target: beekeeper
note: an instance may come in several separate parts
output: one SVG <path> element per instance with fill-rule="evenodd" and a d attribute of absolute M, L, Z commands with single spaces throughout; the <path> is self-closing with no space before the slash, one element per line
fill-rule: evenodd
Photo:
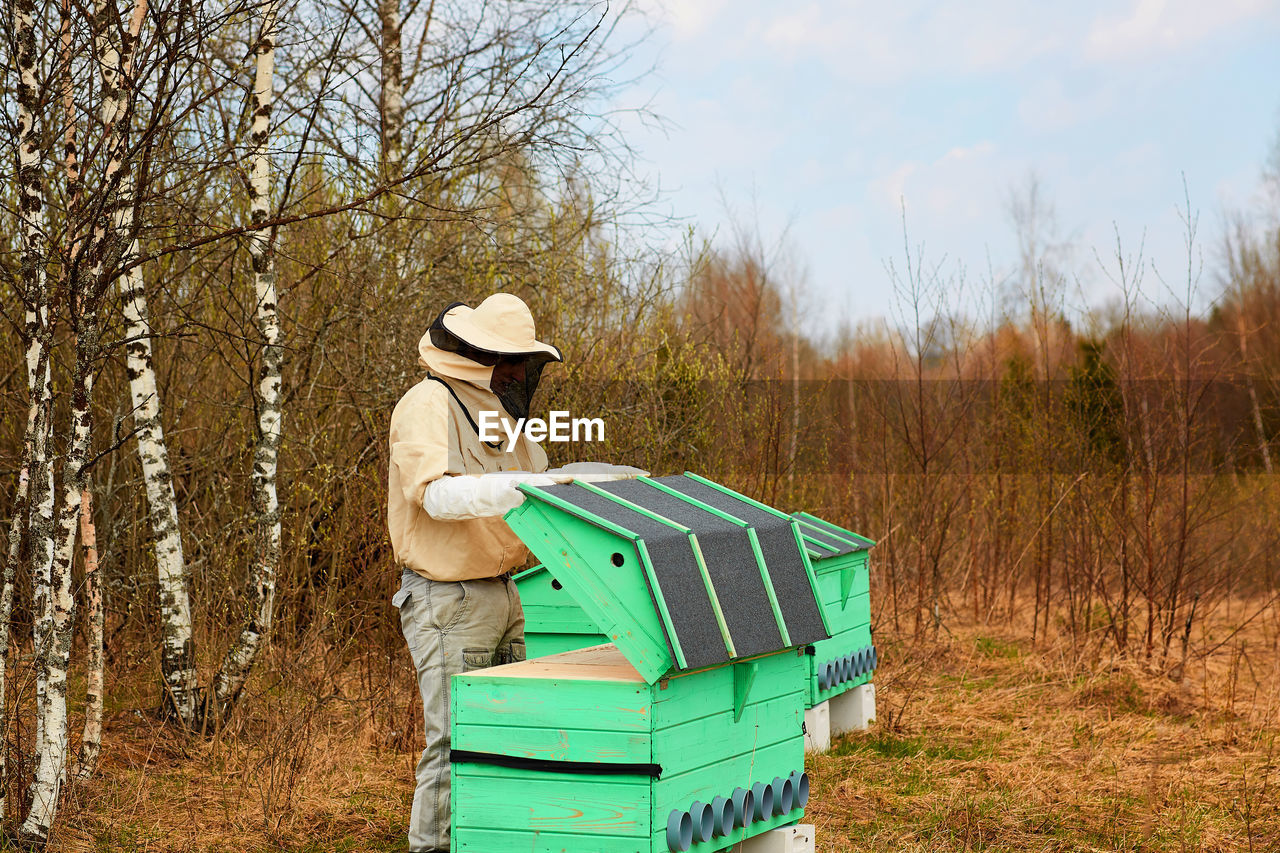
<path fill-rule="evenodd" d="M 558 348 L 536 339 L 534 319 L 525 303 L 516 295 L 501 293 L 487 297 L 475 310 L 459 302 L 445 308 L 419 342 L 419 363 L 429 374 L 402 397 L 391 416 L 388 504 L 388 525 L 394 556 L 402 570 L 401 587 L 393 598 L 417 674 L 424 710 L 426 746 L 417 764 L 409 831 L 409 851 L 447 851 L 450 845 L 449 678 L 457 673 L 525 659 L 524 616 L 510 573 L 527 562 L 529 552 L 500 516 L 523 501 L 518 483 L 545 485 L 577 479 L 604 480 L 645 474 L 636 468 L 581 462 L 548 472 L 545 450 L 521 433 L 508 453 L 505 430 L 527 416 L 544 367 L 563 358 Z M 495 412 L 504 423 L 503 439 L 490 443 L 481 440 L 479 425 L 483 412 Z"/>

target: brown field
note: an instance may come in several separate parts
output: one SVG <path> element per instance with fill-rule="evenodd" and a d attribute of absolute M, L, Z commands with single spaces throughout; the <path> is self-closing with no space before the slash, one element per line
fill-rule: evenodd
<path fill-rule="evenodd" d="M 816 823 L 819 851 L 996 851 L 1263 851 L 1280 849 L 1280 803 L 1275 746 L 1280 730 L 1280 664 L 1273 625 L 1259 617 L 1233 635 L 1228 625 L 1199 640 L 1214 653 L 1190 660 L 1180 683 L 1131 662 L 1081 658 L 1074 644 L 1033 648 L 1026 636 L 971 625 L 942 631 L 942 642 L 910 645 L 881 637 L 883 663 L 877 677 L 880 721 L 870 732 L 838 738 L 830 754 L 809 757 L 814 786 L 806 820 Z M 184 738 L 142 709 L 156 707 L 150 692 L 136 688 L 149 668 L 141 662 L 133 691 L 122 679 L 115 685 L 99 775 L 72 793 L 55 839 L 55 849 L 178 851 L 403 851 L 419 725 L 407 655 L 391 658 L 371 652 L 336 675 L 324 675 L 324 658 L 305 659 L 258 674 L 254 695 L 229 729 L 209 738 Z"/>

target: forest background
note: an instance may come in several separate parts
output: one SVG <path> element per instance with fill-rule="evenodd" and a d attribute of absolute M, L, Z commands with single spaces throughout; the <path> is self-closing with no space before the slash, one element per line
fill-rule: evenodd
<path fill-rule="evenodd" d="M 1010 274 L 967 281 L 932 261 L 904 224 L 902 247 L 884 247 L 898 308 L 895 324 L 856 325 L 821 341 L 800 332 L 806 294 L 795 261 L 740 221 L 718 243 L 656 214 L 607 105 L 628 52 L 618 10 L 587 2 L 236 1 L 214 11 L 183 0 L 45 4 L 17 0 L 8 10 L 0 244 L 4 417 L 0 424 L 0 517 L 6 518 L 1 685 L 4 825 L 22 843 L 105 849 L 383 849 L 402 845 L 421 713 L 390 595 L 398 583 L 384 527 L 388 418 L 397 399 L 418 377 L 416 342 L 443 306 L 505 290 L 520 293 L 566 362 L 545 372 L 539 406 L 606 420 L 607 445 L 548 445 L 553 464 L 597 457 L 666 474 L 689 469 L 788 510 L 804 509 L 872 537 L 874 630 L 882 653 L 880 725 L 816 763 L 815 822 L 835 849 L 1266 849 L 1280 843 L 1273 750 L 1280 711 L 1280 484 L 1280 231 L 1274 209 L 1209 234 L 1185 203 L 1186 270 L 1153 289 L 1141 246 L 1096 247 L 1086 263 L 1065 251 L 1035 181 L 1010 191 L 1009 214 L 1021 250 Z M 1119 299 L 1082 313 L 1064 306 L 1084 265 L 1113 282 Z"/>

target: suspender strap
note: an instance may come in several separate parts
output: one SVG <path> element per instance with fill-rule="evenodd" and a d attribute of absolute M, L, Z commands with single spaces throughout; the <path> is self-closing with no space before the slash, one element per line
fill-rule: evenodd
<path fill-rule="evenodd" d="M 471 427 L 479 439 L 480 436 L 480 429 L 466 406 L 461 400 L 454 389 L 443 379 L 434 375 L 428 375 L 428 379 L 438 382 L 446 388 L 451 396 L 457 403 Z M 502 445 L 501 439 L 493 443 L 484 441 L 481 438 L 481 442 L 492 449 L 501 449 Z"/>

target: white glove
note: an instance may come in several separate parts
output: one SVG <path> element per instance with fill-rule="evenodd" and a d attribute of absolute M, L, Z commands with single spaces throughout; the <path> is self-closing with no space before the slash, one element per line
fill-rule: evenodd
<path fill-rule="evenodd" d="M 543 474 L 521 471 L 505 471 L 478 475 L 444 476 L 429 483 L 424 491 L 423 507 L 429 516 L 439 521 L 455 521 L 486 517 L 501 516 L 522 503 L 525 497 L 516 487 L 520 482 L 536 486 L 545 486 L 572 481 L 572 475 Z"/>
<path fill-rule="evenodd" d="M 629 466 L 614 465 L 600 462 L 576 462 L 545 472 L 546 475 L 555 476 L 569 475 L 573 480 L 584 482 L 602 482 L 625 479 L 632 479 L 643 476 L 649 476 L 649 471 Z"/>

